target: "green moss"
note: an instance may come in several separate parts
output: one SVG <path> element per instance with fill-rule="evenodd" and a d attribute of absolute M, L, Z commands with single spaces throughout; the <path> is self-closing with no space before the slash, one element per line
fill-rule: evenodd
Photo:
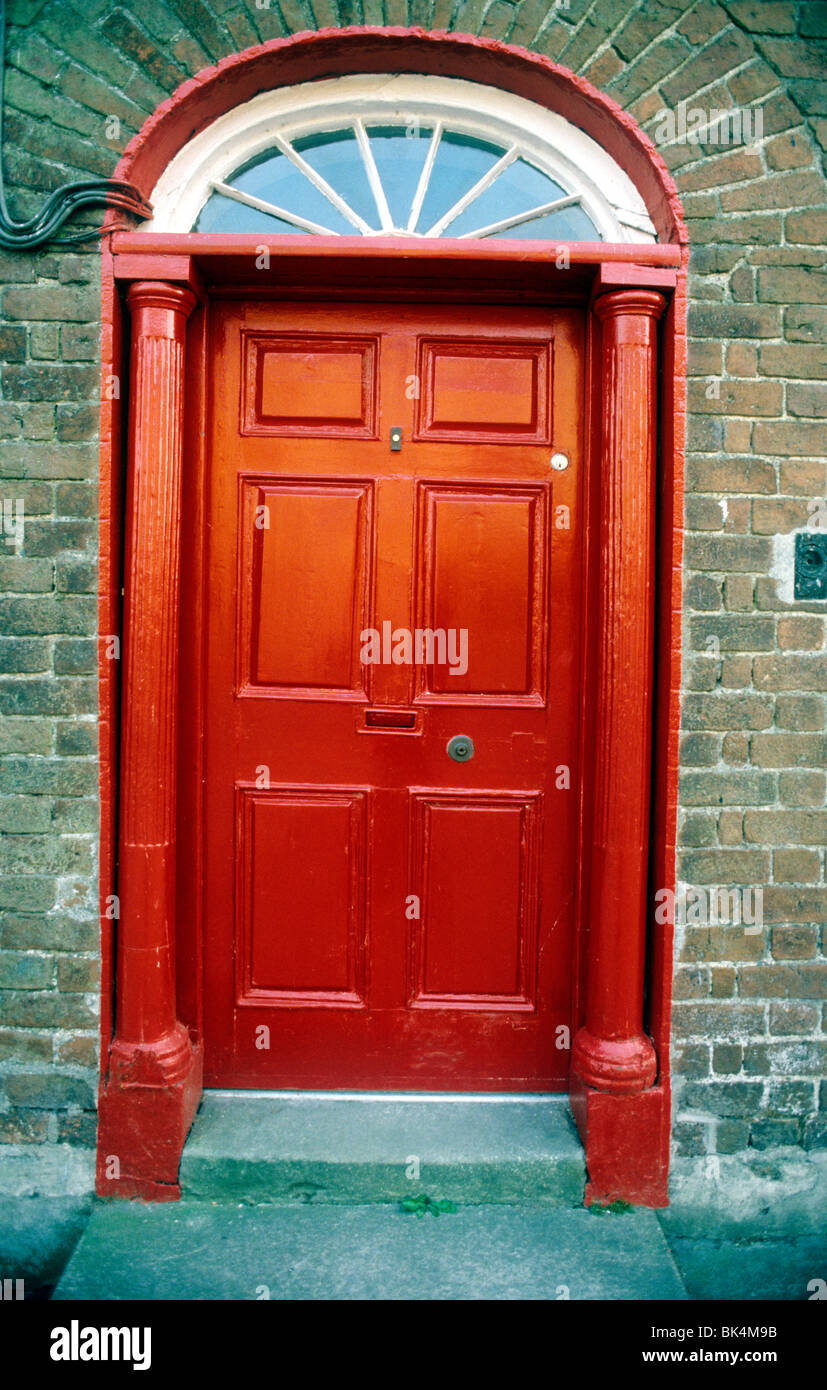
<path fill-rule="evenodd" d="M 400 1201 L 400 1210 L 407 1214 L 414 1214 L 418 1217 L 423 1217 L 428 1211 L 436 1217 L 443 1213 L 453 1213 L 457 1210 L 455 1204 L 449 1200 L 438 1201 L 424 1193 L 405 1198 Z"/>

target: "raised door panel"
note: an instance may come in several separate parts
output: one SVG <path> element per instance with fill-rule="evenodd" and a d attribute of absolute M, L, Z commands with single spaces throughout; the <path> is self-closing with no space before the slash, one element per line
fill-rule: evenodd
<path fill-rule="evenodd" d="M 533 1009 L 535 1005 L 539 846 L 541 795 L 526 793 L 434 793 L 421 790 L 411 794 L 411 870 L 420 904 L 420 916 L 411 923 L 411 1007 L 445 1007 L 489 1009 Z"/>
<path fill-rule="evenodd" d="M 240 521 L 238 595 L 238 688 L 242 694 L 294 696 L 335 695 L 347 698 L 365 698 L 364 668 L 359 660 L 359 634 L 369 623 L 373 506 L 372 484 L 308 478 L 297 480 L 247 476 L 240 477 L 239 517 Z"/>
<path fill-rule="evenodd" d="M 526 444 L 548 444 L 550 437 L 550 368 L 551 346 L 548 340 L 503 342 L 487 339 L 421 339 L 418 350 L 419 394 L 415 438 L 421 441 L 445 441 Z"/>
<path fill-rule="evenodd" d="M 452 637 L 454 657 L 465 647 L 468 661 L 440 659 L 427 661 L 417 668 L 419 700 L 427 701 L 457 701 L 461 703 L 506 704 L 543 704 L 546 633 L 546 531 L 547 490 L 544 485 L 528 486 L 457 484 L 449 486 L 420 483 L 417 502 L 417 628 Z"/>
<path fill-rule="evenodd" d="M 361 789 L 258 788 L 239 784 L 236 789 L 236 839 L 237 890 L 236 897 L 237 1001 L 243 1005 L 362 1005 L 364 994 L 366 924 L 366 826 L 368 793 Z"/>
<path fill-rule="evenodd" d="M 376 433 L 378 348 L 377 339 L 349 336 L 257 334 L 247 333 L 242 335 L 244 372 L 242 396 L 241 433 L 374 438 Z"/>

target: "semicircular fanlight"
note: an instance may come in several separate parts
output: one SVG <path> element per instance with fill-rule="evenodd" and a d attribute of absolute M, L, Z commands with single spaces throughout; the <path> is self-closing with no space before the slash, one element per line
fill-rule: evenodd
<path fill-rule="evenodd" d="M 448 128 L 443 121 L 377 124 L 357 118 L 344 127 L 290 139 L 275 134 L 272 146 L 220 181 L 211 181 L 211 192 L 192 229 L 198 232 L 255 232 L 291 234 L 530 239 L 539 240 L 601 240 L 600 233 L 583 206 L 580 193 L 568 191 L 523 154 L 518 144 L 504 146 Z"/>

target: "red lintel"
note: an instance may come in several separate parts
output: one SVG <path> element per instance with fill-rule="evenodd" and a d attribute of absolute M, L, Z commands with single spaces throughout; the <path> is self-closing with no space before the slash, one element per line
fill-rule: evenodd
<path fill-rule="evenodd" d="M 681 262 L 681 247 L 675 243 L 533 242 L 518 240 L 477 241 L 457 238 L 357 237 L 323 237 L 295 235 L 179 233 L 137 232 L 113 233 L 112 248 L 117 260 L 128 253 L 170 257 L 226 257 L 255 255 L 257 247 L 267 247 L 273 258 L 306 257 L 309 251 L 315 256 L 351 258 L 368 255 L 372 259 L 409 259 L 501 261 L 553 264 L 558 253 L 565 248 L 570 265 L 600 265 L 606 262 L 658 267 L 678 267 Z"/>

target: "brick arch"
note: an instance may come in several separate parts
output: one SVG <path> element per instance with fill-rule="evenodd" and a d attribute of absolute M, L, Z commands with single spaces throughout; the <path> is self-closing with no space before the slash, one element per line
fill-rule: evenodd
<path fill-rule="evenodd" d="M 686 231 L 675 185 L 653 143 L 629 114 L 585 79 L 545 57 L 489 38 L 397 28 L 325 29 L 275 40 L 226 58 L 181 85 L 151 116 L 129 145 L 117 167 L 116 176 L 132 181 L 148 195 L 168 162 L 189 139 L 219 116 L 268 89 L 354 72 L 412 72 L 454 77 L 505 89 L 561 115 L 599 142 L 631 178 L 644 198 L 661 241 L 686 243 Z"/>
<path fill-rule="evenodd" d="M 66 4 L 53 0 L 44 4 L 9 4 L 8 62 L 18 72 L 7 93 L 10 183 L 31 193 L 31 182 L 20 166 L 17 154 L 35 158 L 39 188 L 62 183 L 66 169 L 109 174 L 118 143 L 89 140 L 93 123 L 116 114 L 126 133 L 138 131 L 152 112 L 189 80 L 201 81 L 238 53 L 312 31 L 334 32 L 351 26 L 358 14 L 354 0 L 272 0 L 268 7 L 190 0 L 164 7 L 138 0 L 95 6 L 92 18 L 66 25 Z M 670 99 L 670 87 L 690 98 L 737 69 L 739 90 L 732 98 L 749 102 L 777 85 L 778 75 L 795 77 L 787 99 L 824 140 L 815 87 L 819 55 L 808 51 L 824 30 L 812 5 L 771 7 L 740 0 L 630 0 L 626 3 L 574 0 L 556 6 L 552 0 L 363 0 L 362 10 L 368 26 L 387 24 L 469 36 L 529 49 L 567 67 L 607 93 L 647 128 L 652 120 L 651 100 Z M 31 110 L 56 122 L 64 133 L 64 149 L 59 153 L 41 138 L 34 150 L 19 114 Z M 46 88 L 49 108 L 37 100 L 33 78 Z"/>

